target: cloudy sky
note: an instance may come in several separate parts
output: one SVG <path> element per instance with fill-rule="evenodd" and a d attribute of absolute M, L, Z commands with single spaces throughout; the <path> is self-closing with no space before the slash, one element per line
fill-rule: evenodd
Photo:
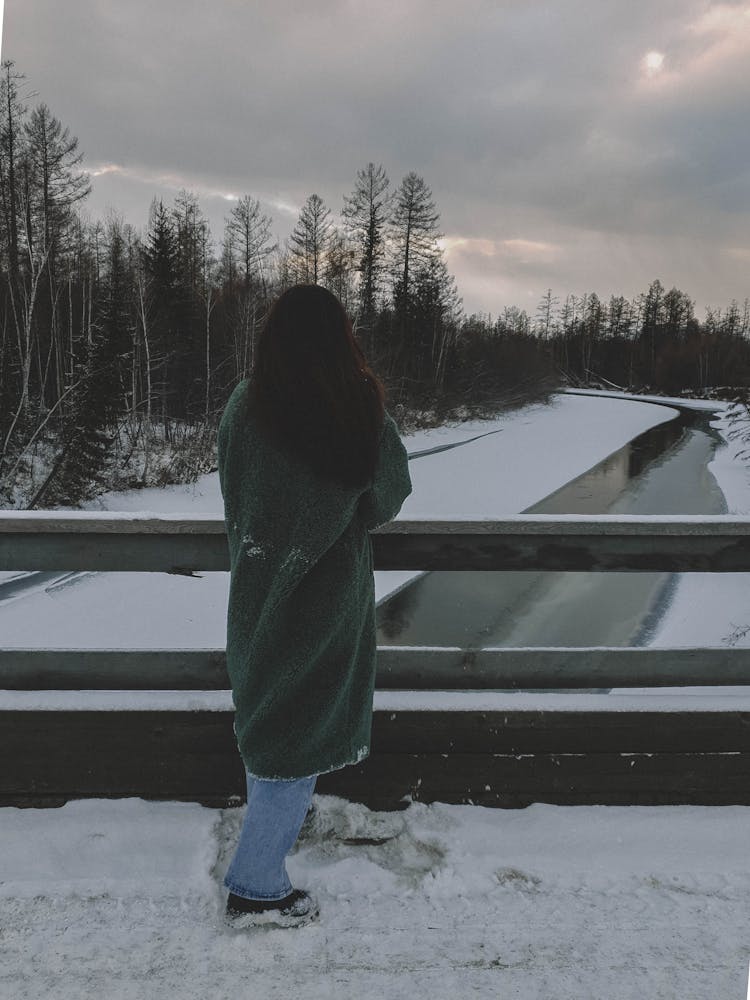
<path fill-rule="evenodd" d="M 97 218 L 112 206 L 136 226 L 144 226 L 153 195 L 170 200 L 182 186 L 197 193 L 218 237 L 233 196 L 246 193 L 259 197 L 282 239 L 290 232 L 304 198 L 316 191 L 337 215 L 360 166 L 382 163 L 395 187 L 409 169 L 421 174 L 434 192 L 448 257 L 467 311 L 497 312 L 514 303 L 534 312 L 543 291 L 634 295 L 656 277 L 691 294 L 702 317 L 705 305 L 722 306 L 750 295 L 750 3 L 693 0 L 215 0 L 6 0 L 2 58 L 13 59 L 33 90 L 78 137 L 94 184 L 87 211 Z"/>

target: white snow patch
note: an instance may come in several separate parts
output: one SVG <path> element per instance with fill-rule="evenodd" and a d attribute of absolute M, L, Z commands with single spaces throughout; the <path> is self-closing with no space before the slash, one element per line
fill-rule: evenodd
<path fill-rule="evenodd" d="M 695 399 L 684 397 L 675 397 L 646 394 L 629 393 L 624 391 L 612 390 L 577 389 L 563 390 L 569 394 L 590 396 L 594 397 L 632 400 L 677 407 L 699 411 L 711 411 L 724 408 L 727 404 L 721 400 Z"/>
<path fill-rule="evenodd" d="M 560 395 L 548 406 L 531 406 L 485 425 L 486 429 L 499 428 L 501 433 L 492 434 L 452 450 L 418 458 L 409 464 L 414 490 L 403 506 L 397 520 L 438 519 L 496 519 L 520 512 L 586 471 L 644 431 L 676 416 L 678 412 L 668 407 L 616 399 Z M 409 451 L 416 450 L 413 436 L 404 440 Z M 436 432 L 433 443 L 443 443 Z"/>
<path fill-rule="evenodd" d="M 413 711 L 516 711 L 523 710 L 546 711 L 750 711 L 750 689 L 739 686 L 717 686 L 709 688 L 695 687 L 616 689 L 611 693 L 591 693 L 477 690 L 374 691 L 374 710 L 384 712 Z M 23 691 L 0 689 L 0 711 L 193 711 L 232 712 L 233 706 L 231 691 L 174 690 L 55 690 Z"/>

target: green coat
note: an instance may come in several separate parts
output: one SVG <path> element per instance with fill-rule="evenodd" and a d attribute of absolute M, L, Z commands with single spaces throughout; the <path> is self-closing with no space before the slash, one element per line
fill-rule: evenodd
<path fill-rule="evenodd" d="M 369 530 L 394 518 L 411 489 L 406 453 L 393 419 L 386 413 L 375 480 L 369 489 L 347 487 L 320 477 L 297 458 L 273 446 L 246 408 L 248 380 L 236 387 L 222 416 L 218 437 L 218 460 L 231 564 L 231 579 L 227 620 L 227 663 L 235 708 L 235 734 L 244 766 L 254 777 L 289 780 L 337 769 L 364 759 L 369 754 L 376 655 L 373 562 Z"/>

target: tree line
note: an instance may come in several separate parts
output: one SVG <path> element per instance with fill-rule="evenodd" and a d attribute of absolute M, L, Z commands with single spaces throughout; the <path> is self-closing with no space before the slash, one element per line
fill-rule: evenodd
<path fill-rule="evenodd" d="M 549 291 L 534 319 L 519 309 L 506 309 L 500 317 L 465 316 L 442 250 L 439 214 L 429 185 L 413 170 L 393 187 L 383 166 L 369 163 L 359 171 L 336 219 L 317 193 L 307 197 L 289 239 L 280 245 L 259 200 L 248 193 L 237 199 L 227 216 L 222 234 L 213 235 L 196 194 L 182 190 L 171 205 L 154 199 L 142 232 L 116 214 L 92 222 L 82 212 L 90 187 L 77 141 L 43 102 L 29 108 L 23 76 L 5 61 L 0 88 L 0 503 L 35 508 L 75 502 L 101 489 L 181 481 L 213 467 L 215 423 L 233 387 L 251 371 L 258 334 L 270 303 L 281 290 L 297 282 L 322 283 L 337 295 L 348 309 L 367 357 L 386 384 L 391 408 L 398 414 L 427 410 L 435 420 L 448 413 L 485 412 L 544 395 L 566 378 L 575 381 L 597 377 L 629 385 L 637 382 L 668 390 L 736 380 L 748 363 L 748 309 L 735 306 L 698 324 L 687 296 L 656 283 L 633 303 L 614 297 L 606 307 L 593 294 L 559 304 Z"/>
<path fill-rule="evenodd" d="M 515 306 L 505 308 L 497 317 L 477 314 L 463 318 L 458 329 L 463 365 L 472 355 L 479 382 L 487 379 L 492 387 L 492 372 L 503 363 L 498 354 L 507 338 L 530 338 L 538 342 L 562 385 L 610 387 L 640 393 L 699 395 L 708 393 L 732 400 L 745 395 L 742 390 L 750 386 L 750 300 L 732 301 L 726 309 L 707 308 L 704 321 L 696 318 L 694 302 L 686 293 L 674 287 L 667 290 L 658 278 L 632 299 L 613 294 L 606 303 L 594 292 L 560 299 L 548 288 L 533 315 Z"/>
<path fill-rule="evenodd" d="M 683 392 L 699 393 L 709 387 L 736 387 L 750 384 L 750 299 L 740 304 L 733 300 L 725 310 L 709 308 L 702 322 L 694 314 L 694 303 L 686 293 L 674 287 L 667 290 L 658 279 L 632 300 L 613 295 L 606 304 L 594 292 L 580 297 L 568 296 L 560 307 L 549 289 L 540 302 L 536 319 L 537 334 L 547 342 L 556 364 L 574 380 L 583 381 L 601 379 L 642 391 L 654 390 L 671 394 Z"/>

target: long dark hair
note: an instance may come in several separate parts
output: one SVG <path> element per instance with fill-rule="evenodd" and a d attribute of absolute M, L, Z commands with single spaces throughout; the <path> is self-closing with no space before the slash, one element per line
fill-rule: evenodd
<path fill-rule="evenodd" d="M 330 292 L 318 285 L 299 284 L 285 291 L 272 306 L 259 338 L 250 384 L 250 407 L 277 445 L 299 457 L 318 474 L 350 486 L 365 486 L 374 475 L 384 414 L 384 386 L 370 369 L 353 334 L 351 322 L 339 300 Z"/>

